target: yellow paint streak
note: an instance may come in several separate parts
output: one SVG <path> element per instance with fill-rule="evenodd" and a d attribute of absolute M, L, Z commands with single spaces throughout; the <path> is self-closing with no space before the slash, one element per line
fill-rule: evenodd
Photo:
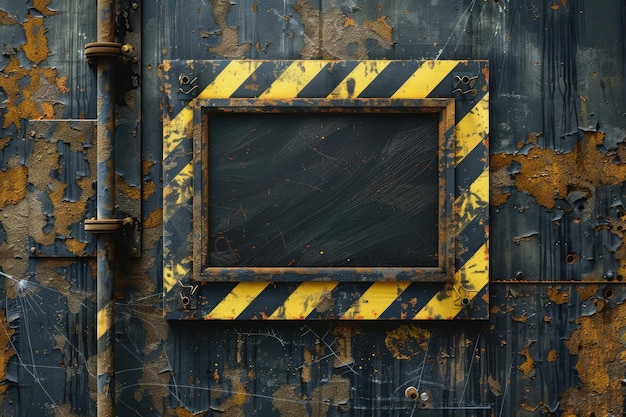
<path fill-rule="evenodd" d="M 457 165 L 477 146 L 481 144 L 488 136 L 489 128 L 489 94 L 486 94 L 484 98 L 479 101 L 470 112 L 468 112 L 456 125 L 455 132 L 456 146 L 455 144 L 456 162 Z"/>
<path fill-rule="evenodd" d="M 9 168 L 5 171 L 0 171 L 0 208 L 4 207 L 9 204 L 15 204 L 24 199 L 26 195 L 27 187 L 27 168 L 24 166 L 17 166 L 15 167 Z"/>
<path fill-rule="evenodd" d="M 184 139 L 191 138 L 191 131 L 193 127 L 192 123 L 193 119 L 193 109 L 191 105 L 187 105 L 172 119 L 165 118 L 163 128 L 164 143 L 163 156 L 165 159 Z"/>
<path fill-rule="evenodd" d="M 329 298 L 331 290 L 337 286 L 338 282 L 322 282 L 314 281 L 312 282 L 304 282 L 299 285 L 294 292 L 292 292 L 282 305 L 269 316 L 270 319 L 305 319 L 323 300 Z"/>
<path fill-rule="evenodd" d="M 413 319 L 418 320 L 438 318 L 439 319 L 453 319 L 463 308 L 462 299 L 465 298 L 470 302 L 473 300 L 477 293 L 488 284 L 489 253 L 487 242 L 455 273 L 454 283 L 449 285 L 433 297 L 431 299 Z"/>
<path fill-rule="evenodd" d="M 43 18 L 33 16 L 29 13 L 26 17 L 26 21 L 21 24 L 25 32 L 26 38 L 26 43 L 22 47 L 27 58 L 34 63 L 38 64 L 47 59 L 48 53 L 49 53 L 47 39 L 45 35 L 46 30 L 43 23 Z"/>
<path fill-rule="evenodd" d="M 469 189 L 463 191 L 456 199 L 455 204 L 457 216 L 457 230 L 462 230 L 487 209 L 489 202 L 489 170 L 484 170 L 478 178 L 470 185 Z"/>
<path fill-rule="evenodd" d="M 172 290 L 177 283 L 179 279 L 186 275 L 190 269 L 186 266 L 191 263 L 191 258 L 187 257 L 179 264 L 165 263 L 163 271 L 164 289 L 166 293 Z"/>
<path fill-rule="evenodd" d="M 343 315 L 341 319 L 377 319 L 398 297 L 410 284 L 410 282 L 376 282 L 365 291 L 358 301 L 353 304 Z"/>
<path fill-rule="evenodd" d="M 179 209 L 181 204 L 186 203 L 193 196 L 193 167 L 190 161 L 175 177 L 174 177 L 170 183 L 165 185 L 163 190 L 164 200 L 168 203 L 165 208 L 165 214 L 167 219 L 171 218 L 171 214 L 175 212 Z"/>
<path fill-rule="evenodd" d="M 114 321 L 113 312 L 113 305 L 114 301 L 110 301 L 105 307 L 98 311 L 97 316 L 97 330 L 96 328 L 97 335 L 97 339 L 99 339 L 105 335 L 112 327 Z"/>
<path fill-rule="evenodd" d="M 367 86 L 379 75 L 381 71 L 389 65 L 389 61 L 360 61 L 357 65 L 351 72 L 328 96 L 328 98 L 345 98 L 358 97 Z M 352 90 L 347 86 L 350 84 L 354 84 Z"/>
<path fill-rule="evenodd" d="M 457 65 L 457 61 L 442 60 L 444 61 L 427 61 L 411 75 L 403 85 L 393 94 L 391 98 L 396 99 L 407 99 L 426 98 L 430 93 L 444 78 L 448 77 L 451 70 Z"/>
<path fill-rule="evenodd" d="M 300 91 L 325 67 L 328 61 L 318 60 L 310 61 L 295 61 L 274 81 L 270 87 L 259 96 L 260 99 L 292 99 L 297 96 Z"/>
<path fill-rule="evenodd" d="M 243 311 L 270 283 L 266 282 L 241 282 L 210 312 L 205 317 L 205 319 L 236 319 Z"/>

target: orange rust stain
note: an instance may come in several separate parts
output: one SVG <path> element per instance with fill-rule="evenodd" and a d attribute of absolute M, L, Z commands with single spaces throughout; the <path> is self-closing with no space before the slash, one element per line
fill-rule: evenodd
<path fill-rule="evenodd" d="M 377 20 L 373 21 L 369 21 L 363 22 L 363 27 L 371 30 L 378 34 L 387 44 L 391 45 L 393 42 L 392 33 L 393 35 L 393 28 L 387 22 L 388 17 L 384 16 L 380 16 Z"/>
<path fill-rule="evenodd" d="M 518 354 L 525 357 L 525 361 L 517 367 L 522 372 L 523 376 L 527 379 L 535 375 L 535 361 L 530 354 L 529 347 L 525 347 L 527 348 L 522 349 Z"/>
<path fill-rule="evenodd" d="M 133 186 L 126 182 L 122 176 L 116 173 L 116 188 L 122 192 L 125 195 L 134 200 L 139 200 L 141 196 L 141 190 Z"/>
<path fill-rule="evenodd" d="M 385 342 L 387 348 L 391 353 L 395 359 L 407 360 L 427 350 L 429 340 L 431 335 L 428 330 L 415 325 L 402 325 L 397 328 L 386 333 Z"/>
<path fill-rule="evenodd" d="M 68 250 L 72 253 L 78 255 L 85 254 L 85 250 L 87 245 L 87 242 L 81 242 L 74 238 L 69 238 L 65 240 L 65 244 Z"/>
<path fill-rule="evenodd" d="M 354 360 L 352 356 L 352 351 L 353 335 L 360 333 L 360 331 L 350 326 L 339 326 L 333 330 L 333 334 L 337 342 L 336 354 L 333 359 L 334 367 L 338 368 L 345 365 L 354 363 Z"/>
<path fill-rule="evenodd" d="M 21 47 L 23 49 L 27 58 L 37 65 L 47 58 L 49 52 L 47 39 L 45 35 L 46 30 L 44 26 L 43 18 L 27 15 L 26 21 L 22 23 L 26 37 L 26 44 Z"/>
<path fill-rule="evenodd" d="M 145 160 L 147 159 L 142 159 L 142 168 L 141 166 L 142 171 L 142 175 L 146 176 L 150 174 L 150 170 L 152 166 L 154 166 L 155 163 L 153 161 Z"/>
<path fill-rule="evenodd" d="M 305 349 L 303 351 L 303 364 L 301 370 L 301 381 L 305 383 L 311 383 L 311 365 L 313 361 L 313 354 L 309 350 Z"/>
<path fill-rule="evenodd" d="M 49 5 L 51 1 L 52 0 L 34 0 L 33 5 L 34 9 L 35 9 L 45 16 L 50 16 L 60 13 L 57 11 L 53 11 L 49 9 Z"/>
<path fill-rule="evenodd" d="M 590 316 L 580 317 L 577 321 L 579 328 L 573 331 L 570 338 L 564 342 L 570 353 L 578 357 L 576 369 L 583 385 L 565 390 L 562 395 L 562 408 L 571 410 L 574 415 L 610 415 L 610 404 L 621 404 L 623 400 L 623 388 L 620 383 L 624 375 L 623 364 L 620 360 L 620 356 L 626 349 L 626 304 L 620 304 L 612 308 L 599 303 L 599 309 L 597 313 Z"/>
<path fill-rule="evenodd" d="M 598 286 L 596 285 L 587 285 L 583 287 L 577 287 L 576 290 L 580 299 L 582 300 L 586 300 L 590 298 L 596 294 L 598 290 Z"/>
<path fill-rule="evenodd" d="M 553 349 L 549 351 L 546 359 L 549 362 L 554 362 L 558 359 L 559 355 L 556 349 Z"/>
<path fill-rule="evenodd" d="M 14 335 L 15 330 L 9 326 L 4 312 L 0 311 L 0 326 L 4 329 L 0 333 L 0 394 L 4 394 L 8 387 L 6 380 L 6 371 L 9 360 L 15 353 L 11 346 L 10 338 Z"/>
<path fill-rule="evenodd" d="M 58 78 L 56 83 L 57 87 L 61 93 L 66 93 L 70 91 L 68 87 L 66 86 L 67 78 L 68 77 L 64 76 L 59 78 Z"/>
<path fill-rule="evenodd" d="M 27 168 L 24 166 L 17 166 L 15 167 L 9 168 L 5 171 L 0 171 L 0 208 L 4 207 L 9 204 L 15 204 L 24 199 L 26 195 L 27 187 Z"/>
<path fill-rule="evenodd" d="M 356 26 L 356 24 L 355 20 L 347 16 L 344 16 L 344 22 L 343 26 L 347 28 L 348 27 L 352 26 Z"/>
<path fill-rule="evenodd" d="M 0 25 L 9 25 L 16 24 L 17 20 L 16 16 L 8 14 L 8 13 L 2 10 L 0 10 Z"/>
<path fill-rule="evenodd" d="M 549 7 L 553 10 L 557 10 L 559 9 L 559 5 L 555 3 L 554 3 Z"/>
<path fill-rule="evenodd" d="M 626 161 L 626 144 L 620 142 L 617 149 L 606 152 L 602 152 L 599 147 L 603 142 L 604 134 L 600 132 L 585 132 L 583 138 L 579 140 L 572 152 L 566 153 L 557 153 L 553 150 L 536 147 L 529 150 L 527 155 L 519 154 L 496 154 L 491 157 L 490 161 L 494 187 L 491 204 L 501 204 L 507 200 L 508 196 L 499 189 L 513 185 L 519 190 L 533 195 L 539 204 L 549 209 L 554 207 L 556 199 L 565 199 L 570 192 L 575 190 L 583 193 L 590 199 L 593 195 L 597 186 L 618 185 L 626 181 L 626 171 L 622 163 L 615 163 L 615 160 Z M 514 162 L 519 163 L 520 171 L 512 176 L 507 171 L 507 167 Z"/>
<path fill-rule="evenodd" d="M 557 304 L 564 304 L 568 302 L 569 298 L 569 291 L 561 291 L 561 290 L 557 288 L 556 288 L 551 287 L 547 288 L 546 293 L 548 297 L 548 299 Z"/>
<path fill-rule="evenodd" d="M 43 68 L 35 67 L 29 70 L 21 67 L 17 58 L 13 55 L 6 67 L 2 70 L 0 78 L 0 89 L 4 90 L 7 97 L 7 104 L 3 127 L 7 128 L 13 123 L 19 130 L 20 126 L 20 120 L 25 119 L 40 119 L 44 117 L 44 111 L 41 104 L 47 102 L 40 98 L 39 88 L 45 88 L 44 83 L 56 85 L 57 80 L 56 75 L 56 70 L 51 68 Z M 27 85 L 19 85 L 25 78 L 29 81 Z"/>
<path fill-rule="evenodd" d="M 176 410 L 176 416 L 179 417 L 203 417 L 206 413 L 207 412 L 193 413 L 191 411 L 184 407 L 177 407 Z"/>

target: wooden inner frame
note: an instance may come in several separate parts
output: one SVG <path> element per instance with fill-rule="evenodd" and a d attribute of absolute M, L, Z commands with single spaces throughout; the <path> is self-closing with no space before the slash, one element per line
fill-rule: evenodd
<path fill-rule="evenodd" d="M 321 280 L 338 281 L 392 281 L 453 282 L 455 270 L 455 241 L 456 231 L 454 206 L 455 151 L 454 147 L 455 113 L 455 100 L 450 98 L 409 100 L 403 99 L 309 99 L 267 100 L 246 98 L 226 99 L 197 98 L 194 103 L 193 144 L 194 187 L 193 204 L 193 280 L 201 282 L 228 281 L 299 281 Z M 209 143 L 209 126 L 211 115 L 219 112 L 238 113 L 258 112 L 283 114 L 292 112 L 353 114 L 358 113 L 403 113 L 414 114 L 433 113 L 438 115 L 438 140 L 439 146 L 438 161 L 438 267 L 427 267 L 420 265 L 389 267 L 269 267 L 260 266 L 234 267 L 210 266 L 208 262 L 209 240 L 209 159 L 207 147 Z"/>

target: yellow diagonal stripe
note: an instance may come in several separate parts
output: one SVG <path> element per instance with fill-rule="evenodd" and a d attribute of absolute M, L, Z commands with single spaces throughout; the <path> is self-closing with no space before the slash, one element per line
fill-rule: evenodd
<path fill-rule="evenodd" d="M 96 324 L 97 339 L 99 339 L 107 333 L 111 329 L 114 322 L 114 317 L 113 310 L 114 302 L 112 299 L 105 307 L 98 311 L 97 316 L 97 326 Z"/>
<path fill-rule="evenodd" d="M 261 99 L 291 99 L 296 98 L 298 94 L 326 65 L 329 61 L 294 61 L 259 97 Z"/>
<path fill-rule="evenodd" d="M 347 98 L 358 97 L 367 86 L 379 75 L 381 71 L 389 65 L 390 61 L 360 61 L 354 69 L 350 73 L 326 98 Z"/>
<path fill-rule="evenodd" d="M 295 291 L 290 294 L 283 304 L 270 315 L 269 319 L 305 319 L 315 308 L 319 306 L 322 301 L 330 297 L 330 293 L 338 284 L 337 282 L 315 281 L 310 282 L 304 282 L 297 287 Z M 331 302 L 328 306 L 332 306 Z"/>
<path fill-rule="evenodd" d="M 163 193 L 164 201 L 171 203 L 175 203 L 175 205 L 169 204 L 163 209 L 169 209 L 173 212 L 177 211 L 181 206 L 180 205 L 189 200 L 193 194 L 193 164 L 190 162 L 183 167 L 183 168 L 169 183 L 164 185 Z"/>
<path fill-rule="evenodd" d="M 236 61 L 231 61 L 216 77 L 209 85 L 200 92 L 196 99 L 222 99 L 231 97 L 234 92 L 256 71 L 263 61 L 253 60 L 240 60 Z"/>
<path fill-rule="evenodd" d="M 488 283 L 488 267 L 489 263 L 488 244 L 484 243 L 455 275 L 455 282 L 434 296 L 416 315 L 413 319 L 417 320 L 440 319 L 448 320 L 454 319 L 459 312 L 463 309 L 462 298 L 467 298 L 470 302 Z"/>
<path fill-rule="evenodd" d="M 489 191 L 489 173 L 486 168 L 477 179 L 470 185 L 469 189 L 462 191 L 455 201 L 457 226 L 457 230 L 461 231 L 479 215 L 484 214 L 488 207 Z"/>
<path fill-rule="evenodd" d="M 426 98 L 431 91 L 445 78 L 449 76 L 451 71 L 456 67 L 459 61 L 436 60 L 438 61 L 425 61 L 390 98 L 396 99 L 411 99 Z"/>
<path fill-rule="evenodd" d="M 254 300 L 270 283 L 268 282 L 240 282 L 214 309 L 205 316 L 205 319 L 236 319 Z"/>
<path fill-rule="evenodd" d="M 489 125 L 489 94 L 486 94 L 461 120 L 457 122 L 455 130 L 456 150 L 455 160 L 458 165 L 475 147 L 488 137 Z"/>
<path fill-rule="evenodd" d="M 375 282 L 344 314 L 341 319 L 377 319 L 398 297 L 410 284 L 410 282 Z"/>
<path fill-rule="evenodd" d="M 187 138 L 192 127 L 193 117 L 193 108 L 189 103 L 172 119 L 165 118 L 163 124 L 163 135 L 164 139 L 163 144 L 163 158 L 167 157 L 178 145 L 183 140 Z"/>

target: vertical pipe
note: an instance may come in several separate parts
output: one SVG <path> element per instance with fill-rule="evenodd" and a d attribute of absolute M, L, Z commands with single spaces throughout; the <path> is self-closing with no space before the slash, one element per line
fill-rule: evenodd
<path fill-rule="evenodd" d="M 112 233 L 97 233 L 97 240 L 97 408 L 97 417 L 115 417 L 115 326 L 114 287 L 115 249 Z M 115 206 L 115 160 L 114 156 L 115 130 L 115 113 L 114 56 L 106 56 L 97 60 L 97 220 L 113 219 Z M 115 43 L 115 0 L 97 0 L 98 43 Z"/>

